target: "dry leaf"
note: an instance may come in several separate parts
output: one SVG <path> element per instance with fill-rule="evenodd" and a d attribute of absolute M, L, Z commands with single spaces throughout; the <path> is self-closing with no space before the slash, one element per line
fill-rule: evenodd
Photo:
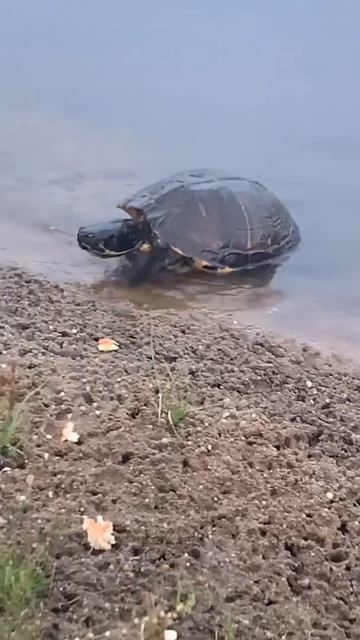
<path fill-rule="evenodd" d="M 29 487 L 31 487 L 33 485 L 34 479 L 34 475 L 30 474 L 26 477 L 26 482 Z"/>
<path fill-rule="evenodd" d="M 76 443 L 80 440 L 80 436 L 74 429 L 74 424 L 72 421 L 68 421 L 62 431 L 61 442 L 67 441 Z"/>
<path fill-rule="evenodd" d="M 113 523 L 110 521 L 105 521 L 102 516 L 97 516 L 96 520 L 84 516 L 83 529 L 87 532 L 88 542 L 92 549 L 101 550 L 110 550 L 111 545 L 115 543 L 115 539 L 113 535 Z"/>
<path fill-rule="evenodd" d="M 116 341 L 112 339 L 107 337 L 103 337 L 98 340 L 98 350 L 102 352 L 107 352 L 116 351 L 119 349 L 119 345 Z"/>

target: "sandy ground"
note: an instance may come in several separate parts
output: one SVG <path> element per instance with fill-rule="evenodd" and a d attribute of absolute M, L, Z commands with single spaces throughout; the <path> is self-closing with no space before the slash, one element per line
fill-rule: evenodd
<path fill-rule="evenodd" d="M 291 344 L 211 320 L 164 313 L 151 314 L 97 299 L 90 289 L 54 285 L 13 270 L 2 269 L 0 279 L 0 364 L 16 363 L 18 397 L 43 385 L 30 399 L 24 428 L 26 463 L 0 473 L 1 507 L 0 540 L 17 542 L 25 548 L 50 541 L 54 560 L 53 587 L 43 606 L 41 621 L 45 640 L 96 638 L 162 640 L 161 623 L 141 625 L 145 615 L 154 616 L 158 608 L 170 613 L 182 601 L 177 618 L 167 625 L 177 631 L 179 640 L 287 639 L 360 639 L 360 372 L 340 360 L 327 359 L 307 346 Z M 82 525 L 84 516 L 94 517 L 100 514 L 114 523 L 115 543 L 109 551 L 91 551 Z M 79 443 L 61 442 L 62 429 L 70 414 L 80 438 Z M 119 340 L 119 351 L 99 354 L 96 340 L 105 335 Z"/>

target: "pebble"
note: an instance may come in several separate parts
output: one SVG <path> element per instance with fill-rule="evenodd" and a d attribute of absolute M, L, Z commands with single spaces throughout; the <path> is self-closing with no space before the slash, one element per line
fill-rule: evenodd
<path fill-rule="evenodd" d="M 306 387 L 310 389 L 311 387 L 312 389 L 313 383 L 309 380 L 307 380 L 306 383 Z"/>
<path fill-rule="evenodd" d="M 333 500 L 334 496 L 334 494 L 333 493 L 329 491 L 329 492 L 326 493 L 326 496 L 328 500 Z"/>

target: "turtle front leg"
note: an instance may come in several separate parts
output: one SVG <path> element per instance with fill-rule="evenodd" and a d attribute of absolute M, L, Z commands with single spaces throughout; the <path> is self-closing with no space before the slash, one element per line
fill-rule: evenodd
<path fill-rule="evenodd" d="M 138 286 L 147 281 L 164 267 L 166 263 L 166 250 L 158 248 L 153 248 L 150 252 L 145 252 L 137 251 L 126 256 L 127 261 L 129 262 L 130 268 L 126 272 L 125 277 L 127 286 L 132 287 Z"/>

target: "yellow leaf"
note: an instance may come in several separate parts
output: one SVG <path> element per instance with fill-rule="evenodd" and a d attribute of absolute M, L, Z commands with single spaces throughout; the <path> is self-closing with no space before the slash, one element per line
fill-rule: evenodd
<path fill-rule="evenodd" d="M 107 352 L 116 351 L 119 349 L 119 345 L 116 341 L 112 339 L 107 337 L 103 337 L 98 340 L 98 350 L 102 352 Z"/>
<path fill-rule="evenodd" d="M 26 477 L 26 482 L 30 488 L 33 484 L 34 480 L 34 475 L 30 474 Z"/>
<path fill-rule="evenodd" d="M 116 542 L 113 534 L 113 523 L 110 521 L 105 521 L 102 516 L 97 516 L 96 520 L 84 516 L 83 529 L 87 532 L 88 542 L 92 549 L 101 550 L 110 550 L 112 545 Z"/>
<path fill-rule="evenodd" d="M 76 443 L 80 440 L 80 436 L 74 429 L 74 424 L 72 421 L 68 421 L 62 431 L 61 442 L 67 441 Z"/>

